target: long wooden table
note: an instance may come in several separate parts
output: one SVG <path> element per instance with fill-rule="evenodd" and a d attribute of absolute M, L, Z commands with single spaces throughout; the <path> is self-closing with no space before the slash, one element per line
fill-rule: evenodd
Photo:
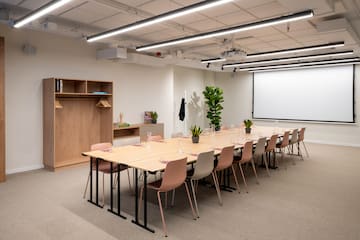
<path fill-rule="evenodd" d="M 249 141 L 256 143 L 259 138 L 264 137 L 270 138 L 272 135 L 276 134 L 281 137 L 285 131 L 291 131 L 292 129 L 257 126 L 252 128 L 251 134 L 245 134 L 244 128 L 234 128 L 206 134 L 200 136 L 200 141 L 197 145 L 192 143 L 191 137 L 187 137 L 167 139 L 160 142 L 145 142 L 135 145 L 124 146 L 113 148 L 109 151 L 94 151 L 81 153 L 82 155 L 90 157 L 90 198 L 88 201 L 100 207 L 98 199 L 98 167 L 100 159 L 111 163 L 111 169 L 114 164 L 123 164 L 135 169 L 135 216 L 132 222 L 149 231 L 154 232 L 154 230 L 148 227 L 147 218 L 147 177 L 148 173 L 152 173 L 164 170 L 167 162 L 186 157 L 189 164 L 196 162 L 198 154 L 208 151 L 213 150 L 215 155 L 218 155 L 224 146 L 234 145 L 236 150 L 242 148 L 245 143 Z M 144 202 L 144 210 L 143 221 L 140 222 L 138 210 L 139 198 L 138 200 L 139 185 L 138 180 L 139 170 L 143 171 L 144 177 Z M 113 193 L 113 177 L 110 173 L 110 185 L 111 189 L 110 198 L 110 207 L 109 211 L 123 218 L 127 218 L 120 212 L 120 177 L 118 177 L 117 192 L 117 207 L 116 211 L 114 210 Z M 95 160 L 96 172 L 95 178 L 96 182 L 95 187 L 96 191 L 95 200 L 93 200 L 93 180 L 92 167 Z"/>

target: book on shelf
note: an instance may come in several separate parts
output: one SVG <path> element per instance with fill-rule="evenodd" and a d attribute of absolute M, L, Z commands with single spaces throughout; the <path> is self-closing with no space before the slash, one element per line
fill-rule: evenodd
<path fill-rule="evenodd" d="M 63 81 L 60 79 L 56 79 L 55 82 L 55 92 L 59 92 L 57 93 L 61 92 L 59 93 L 63 92 Z"/>

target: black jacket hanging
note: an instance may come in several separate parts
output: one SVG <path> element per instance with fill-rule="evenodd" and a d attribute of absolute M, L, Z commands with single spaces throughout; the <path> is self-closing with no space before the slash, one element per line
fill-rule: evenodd
<path fill-rule="evenodd" d="M 181 103 L 179 114 L 179 118 L 182 122 L 185 118 L 185 100 L 186 99 L 182 98 Z"/>

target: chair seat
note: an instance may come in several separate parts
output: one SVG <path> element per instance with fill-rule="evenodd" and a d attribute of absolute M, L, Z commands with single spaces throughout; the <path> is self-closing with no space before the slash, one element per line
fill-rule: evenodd
<path fill-rule="evenodd" d="M 147 184 L 148 187 L 152 189 L 157 190 L 160 188 L 162 181 L 162 179 L 155 181 Z"/>
<path fill-rule="evenodd" d="M 111 173 L 110 163 L 108 162 L 100 162 L 98 168 L 99 171 L 109 174 Z M 122 171 L 127 169 L 128 167 L 126 165 L 120 164 L 113 164 L 113 173 L 117 172 L 118 171 Z M 94 167 L 93 165 L 93 170 L 97 169 L 96 168 L 96 164 Z"/>

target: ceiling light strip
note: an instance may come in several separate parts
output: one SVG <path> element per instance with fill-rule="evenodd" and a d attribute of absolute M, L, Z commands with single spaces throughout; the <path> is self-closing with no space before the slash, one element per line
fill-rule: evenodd
<path fill-rule="evenodd" d="M 243 68 L 236 70 L 239 71 L 247 71 L 258 70 L 273 69 L 289 67 L 298 67 L 310 65 L 323 64 L 339 63 L 351 61 L 359 61 L 360 59 L 360 58 L 356 57 L 356 58 L 335 59 L 330 60 L 316 61 L 299 63 L 289 64 L 277 65 L 263 66 L 247 68 Z"/>
<path fill-rule="evenodd" d="M 293 14 L 283 16 L 264 20 L 252 23 L 242 25 L 214 31 L 181 38 L 160 42 L 142 46 L 136 48 L 137 51 L 144 51 L 156 48 L 159 48 L 178 44 L 183 43 L 205 39 L 220 36 L 245 31 L 266 27 L 300 20 L 309 18 L 315 15 L 311 9 L 306 11 L 300 12 Z"/>
<path fill-rule="evenodd" d="M 360 64 L 360 60 L 356 61 L 350 61 L 341 63 L 337 63 L 319 64 L 306 66 L 294 67 L 287 67 L 275 69 L 254 70 L 248 72 L 254 73 L 257 72 L 263 72 L 278 71 L 291 70 L 302 69 L 315 68 L 331 66 L 340 66 L 349 65 Z"/>
<path fill-rule="evenodd" d="M 192 13 L 200 11 L 217 6 L 233 1 L 234 0 L 207 0 L 209 1 L 204 1 L 172 11 L 159 15 L 142 20 L 128 25 L 113 29 L 91 36 L 87 37 L 87 41 L 92 42 L 117 35 L 127 32 L 131 31 L 151 25 L 162 22 L 179 17 Z"/>
<path fill-rule="evenodd" d="M 201 63 L 213 63 L 226 61 L 226 59 L 224 58 L 214 58 L 210 59 L 207 59 L 201 60 Z"/>
<path fill-rule="evenodd" d="M 296 53 L 308 51 L 321 50 L 325 49 L 341 47 L 345 46 L 344 42 L 343 41 L 341 42 L 337 42 L 326 44 L 318 45 L 307 47 L 295 48 L 284 50 L 274 51 L 259 53 L 251 54 L 247 55 L 247 58 L 264 57 L 276 55 L 288 54 L 292 53 Z"/>
<path fill-rule="evenodd" d="M 33 21 L 34 20 L 39 18 L 47 14 L 64 5 L 73 0 L 55 0 L 50 2 L 31 12 L 25 16 L 15 21 L 13 27 L 18 28 L 19 28 Z"/>
<path fill-rule="evenodd" d="M 267 60 L 263 60 L 251 62 L 234 63 L 230 64 L 224 64 L 223 67 L 225 68 L 229 68 L 247 66 L 262 64 L 266 64 L 273 63 L 282 62 L 293 61 L 304 60 L 320 58 L 329 57 L 334 57 L 345 56 L 354 54 L 353 50 L 349 51 L 337 52 L 331 53 L 327 53 L 314 55 L 302 56 L 286 58 L 282 58 Z"/>

